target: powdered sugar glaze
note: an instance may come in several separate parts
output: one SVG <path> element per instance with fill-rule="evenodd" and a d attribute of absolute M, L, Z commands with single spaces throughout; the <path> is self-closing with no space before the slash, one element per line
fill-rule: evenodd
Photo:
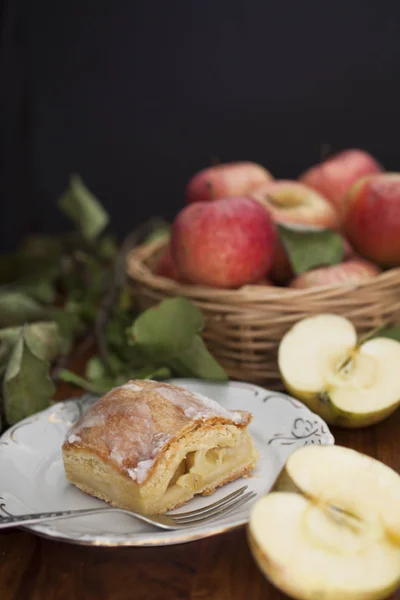
<path fill-rule="evenodd" d="M 180 411 L 185 420 L 198 421 L 217 417 L 227 419 L 238 425 L 248 422 L 248 414 L 226 410 L 216 402 L 208 398 L 165 383 L 146 380 L 138 382 L 131 382 L 110 391 L 102 398 L 93 404 L 67 434 L 67 439 L 70 444 L 76 443 L 82 446 L 94 447 L 140 484 L 145 481 L 157 457 L 182 426 L 182 419 L 168 419 L 168 425 L 162 424 L 157 416 L 157 399 L 161 397 Z"/>
<path fill-rule="evenodd" d="M 197 420 L 202 420 L 214 417 L 221 417 L 232 420 L 236 424 L 242 423 L 244 418 L 240 412 L 226 410 L 219 404 L 215 401 L 200 394 L 195 393 L 165 385 L 160 385 L 153 389 L 166 399 L 182 410 L 187 418 Z"/>

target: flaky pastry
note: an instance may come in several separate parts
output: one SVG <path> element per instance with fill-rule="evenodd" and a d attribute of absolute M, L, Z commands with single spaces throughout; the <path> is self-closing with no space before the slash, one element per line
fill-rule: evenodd
<path fill-rule="evenodd" d="M 185 503 L 197 494 L 212 494 L 217 487 L 249 473 L 255 466 L 258 454 L 252 439 L 246 428 L 253 416 L 247 411 L 229 411 L 213 400 L 171 384 L 147 380 L 134 380 L 112 390 L 88 408 L 87 412 L 71 427 L 62 448 L 64 467 L 68 480 L 86 493 L 104 500 L 114 506 L 146 514 L 161 514 Z"/>

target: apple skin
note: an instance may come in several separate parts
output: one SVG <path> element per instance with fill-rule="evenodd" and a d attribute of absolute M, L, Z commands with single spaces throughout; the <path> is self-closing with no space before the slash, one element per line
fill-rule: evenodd
<path fill-rule="evenodd" d="M 317 191 L 327 198 L 335 207 L 339 213 L 341 213 L 345 196 L 350 187 L 362 177 L 371 174 L 379 173 L 383 171 L 383 167 L 368 153 L 359 149 L 348 149 L 335 154 L 330 157 L 321 163 L 314 166 L 304 172 L 299 178 L 300 181 Z"/>
<path fill-rule="evenodd" d="M 295 224 L 325 228 L 332 229 L 338 229 L 339 225 L 338 216 L 335 209 L 331 205 L 322 195 L 303 184 L 295 181 L 287 180 L 274 180 L 266 183 L 254 190 L 250 195 L 261 203 L 271 214 L 275 222 L 283 224 Z"/>
<path fill-rule="evenodd" d="M 159 258 L 155 267 L 154 272 L 157 275 L 168 278 L 175 281 L 179 283 L 187 283 L 183 276 L 180 273 L 174 261 L 172 256 L 170 244 L 169 243 Z"/>
<path fill-rule="evenodd" d="M 362 178 L 348 192 L 342 218 L 342 228 L 357 252 L 361 255 L 384 267 L 400 267 L 400 173 L 383 173 Z"/>
<path fill-rule="evenodd" d="M 335 265 L 319 267 L 300 274 L 292 280 L 289 287 L 297 289 L 306 289 L 312 287 L 334 285 L 350 284 L 357 283 L 376 277 L 381 271 L 375 264 L 361 258 L 353 258 L 349 260 Z"/>
<path fill-rule="evenodd" d="M 187 203 L 211 201 L 231 196 L 239 196 L 246 195 L 255 188 L 265 182 L 273 179 L 272 175 L 262 166 L 256 163 L 250 162 L 231 162 L 217 165 L 203 169 L 194 175 L 189 181 L 186 187 L 185 194 Z"/>
<path fill-rule="evenodd" d="M 177 216 L 173 224 L 171 242 L 173 260 L 184 277 L 194 283 L 223 288 L 235 288 L 261 280 L 267 275 L 272 263 L 272 256 L 277 236 L 275 226 L 270 216 L 257 201 L 247 197 L 231 197 L 210 202 L 196 202 L 185 207 Z"/>
<path fill-rule="evenodd" d="M 330 425 L 345 429 L 355 429 L 368 427 L 381 422 L 386 419 L 398 409 L 400 402 L 371 413 L 359 414 L 341 410 L 333 404 L 328 395 L 322 397 L 319 394 L 300 391 L 293 387 L 283 377 L 282 379 L 286 392 L 302 402 L 313 412 L 318 415 Z"/>

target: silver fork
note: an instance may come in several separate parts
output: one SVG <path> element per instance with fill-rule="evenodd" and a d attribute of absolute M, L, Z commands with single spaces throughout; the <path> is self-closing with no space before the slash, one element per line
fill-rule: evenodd
<path fill-rule="evenodd" d="M 253 492 L 244 493 L 249 486 L 244 486 L 214 503 L 193 511 L 166 514 L 162 515 L 145 515 L 127 510 L 113 507 L 74 510 L 20 515 L 14 515 L 0 516 L 0 530 L 10 528 L 36 524 L 52 521 L 77 517 L 87 515 L 91 515 L 109 512 L 120 513 L 131 516 L 162 529 L 171 530 L 175 530 L 195 526 L 210 521 L 218 516 L 224 515 L 229 513 L 256 497 L 257 493 Z"/>

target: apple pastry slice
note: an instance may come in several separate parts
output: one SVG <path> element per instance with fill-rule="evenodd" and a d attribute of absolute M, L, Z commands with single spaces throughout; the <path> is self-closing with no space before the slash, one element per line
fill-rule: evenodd
<path fill-rule="evenodd" d="M 197 494 L 211 494 L 218 487 L 250 472 L 255 466 L 258 454 L 247 427 L 253 415 L 244 411 L 228 411 L 213 400 L 171 384 L 147 380 L 131 381 L 111 391 L 92 405 L 70 430 L 62 447 L 64 466 L 68 480 L 86 493 L 106 501 L 114 506 L 146 514 L 160 514 L 183 504 Z"/>

